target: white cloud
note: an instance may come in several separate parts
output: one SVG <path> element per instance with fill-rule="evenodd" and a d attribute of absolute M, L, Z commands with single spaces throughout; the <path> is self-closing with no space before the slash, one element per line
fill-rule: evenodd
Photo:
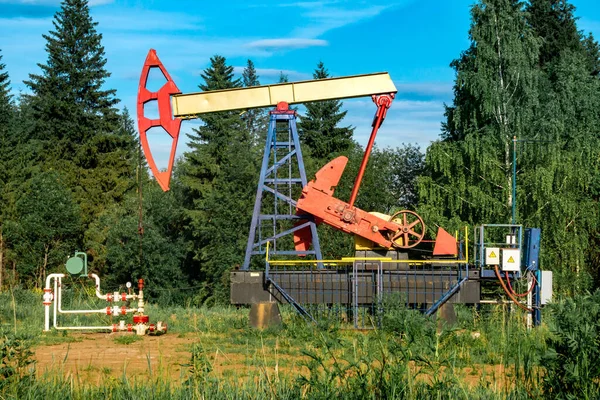
<path fill-rule="evenodd" d="M 37 18 L 17 17 L 15 18 L 0 18 L 0 26 L 4 29 L 9 29 L 26 28 L 27 30 L 31 29 L 40 28 L 48 28 L 52 27 L 52 18 Z"/>
<path fill-rule="evenodd" d="M 268 50 L 289 49 L 298 49 L 310 47 L 323 46 L 328 46 L 328 41 L 318 39 L 296 38 L 276 38 L 274 39 L 267 39 L 257 40 L 246 44 L 246 47 Z"/>
<path fill-rule="evenodd" d="M 336 2 L 331 2 L 317 1 L 301 3 L 306 11 L 300 14 L 303 19 L 301 27 L 296 28 L 292 33 L 292 36 L 313 38 L 318 37 L 331 30 L 339 28 L 375 17 L 391 6 L 389 5 L 372 5 L 351 9 Z"/>
<path fill-rule="evenodd" d="M 52 5 L 58 5 L 60 4 L 60 0 L 0 0 L 0 3 L 9 4 L 15 4 L 36 5 L 41 5 L 45 6 Z"/>
<path fill-rule="evenodd" d="M 396 98 L 388 112 L 385 120 L 379 131 L 376 142 L 380 147 L 395 147 L 405 143 L 416 143 L 424 149 L 434 140 L 439 137 L 440 129 L 440 122 L 443 118 L 444 109 L 442 101 L 419 101 Z M 346 117 L 340 124 L 344 126 L 350 125 L 355 127 L 354 137 L 362 146 L 366 145 L 371 132 L 371 124 L 377 108 L 370 99 L 353 99 L 345 100 L 343 108 L 348 111 Z"/>

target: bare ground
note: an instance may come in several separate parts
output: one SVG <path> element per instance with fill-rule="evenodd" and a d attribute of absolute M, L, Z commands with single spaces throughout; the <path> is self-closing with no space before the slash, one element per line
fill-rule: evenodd
<path fill-rule="evenodd" d="M 168 334 L 160 336 L 144 336 L 138 341 L 128 344 L 116 343 L 115 339 L 122 334 L 86 333 L 71 334 L 72 342 L 50 345 L 40 345 L 35 348 L 36 372 L 39 376 L 51 377 L 56 376 L 71 377 L 82 383 L 100 383 L 105 379 L 126 377 L 135 380 L 145 380 L 159 377 L 168 378 L 173 382 L 182 382 L 187 378 L 190 367 L 191 349 L 194 343 L 202 344 L 203 340 L 197 337 L 182 337 L 175 334 Z M 241 346 L 216 345 L 209 343 L 203 345 L 205 355 L 214 374 L 225 377 L 234 377 L 242 379 L 263 374 L 299 374 L 302 370 L 302 357 L 278 353 L 277 349 L 261 348 L 248 351 Z"/>

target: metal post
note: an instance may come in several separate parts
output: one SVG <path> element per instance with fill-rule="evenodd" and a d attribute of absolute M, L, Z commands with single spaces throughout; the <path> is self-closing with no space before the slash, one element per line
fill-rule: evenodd
<path fill-rule="evenodd" d="M 516 136 L 513 136 L 513 159 L 512 172 L 513 176 L 512 195 L 512 224 L 516 224 L 516 146 L 517 140 Z"/>

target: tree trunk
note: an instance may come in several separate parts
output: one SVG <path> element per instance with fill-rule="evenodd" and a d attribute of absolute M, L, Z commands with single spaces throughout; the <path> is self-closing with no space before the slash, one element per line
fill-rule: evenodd
<path fill-rule="evenodd" d="M 515 200 L 512 197 L 512 189 L 513 181 L 511 165 L 512 161 L 510 155 L 510 150 L 511 136 L 509 133 L 508 110 L 508 103 L 510 99 L 507 95 L 507 85 L 505 80 L 502 61 L 503 57 L 502 46 L 498 24 L 498 20 L 496 15 L 494 12 L 494 19 L 497 47 L 499 87 L 498 98 L 498 104 L 496 109 L 497 116 L 496 118 L 499 124 L 501 136 L 505 142 L 505 169 L 508 186 L 507 185 L 508 191 L 507 202 L 509 213 L 512 213 L 512 207 Z"/>
<path fill-rule="evenodd" d="M 41 280 L 40 286 L 38 287 L 43 287 L 43 283 L 46 277 L 46 270 L 48 261 L 49 249 L 49 245 L 45 245 L 44 261 L 43 264 L 40 276 Z"/>

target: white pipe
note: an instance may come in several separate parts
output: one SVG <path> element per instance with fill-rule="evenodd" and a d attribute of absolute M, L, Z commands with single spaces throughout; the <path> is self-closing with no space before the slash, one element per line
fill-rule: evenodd
<path fill-rule="evenodd" d="M 44 295 L 43 299 L 45 319 L 44 326 L 44 331 L 50 331 L 50 306 L 54 300 L 51 288 L 51 279 L 55 279 L 59 276 L 64 276 L 64 274 L 49 274 L 46 279 L 46 284 L 44 290 Z"/>
<path fill-rule="evenodd" d="M 58 280 L 62 277 L 58 277 L 54 279 L 54 283 L 55 297 L 53 303 L 53 324 L 56 329 L 57 325 L 57 302 L 60 297 L 60 293 L 57 288 L 57 287 L 61 288 L 58 285 Z"/>
<path fill-rule="evenodd" d="M 115 302 L 121 299 L 138 299 L 138 308 L 125 308 L 116 306 L 95 310 L 62 310 L 62 279 L 66 274 L 49 274 L 46 279 L 45 293 L 51 293 L 51 280 L 54 279 L 54 296 L 51 294 L 44 298 L 45 316 L 45 331 L 50 331 L 50 302 L 53 303 L 53 327 L 58 330 L 108 330 L 112 331 L 128 329 L 122 320 L 120 325 L 104 326 L 83 326 L 73 327 L 69 326 L 63 327 L 59 327 L 57 323 L 57 316 L 59 313 L 66 314 L 82 314 L 105 313 L 109 310 L 109 314 L 114 316 L 137 312 L 143 312 L 143 293 L 140 291 L 139 295 L 127 295 L 116 292 L 113 294 L 102 295 L 100 291 L 100 278 L 95 274 L 87 275 L 96 280 L 96 296 L 103 300 L 107 300 L 109 296 L 113 297 Z"/>
<path fill-rule="evenodd" d="M 50 305 L 44 305 L 45 313 L 45 318 L 44 331 L 46 331 L 46 332 L 50 330 L 49 321 Z"/>
<path fill-rule="evenodd" d="M 113 326 L 96 326 L 66 327 L 62 327 L 54 326 L 55 329 L 60 330 L 109 330 L 113 330 Z"/>
<path fill-rule="evenodd" d="M 45 286 L 47 289 L 51 288 L 50 284 L 50 280 L 53 278 L 59 277 L 61 278 L 65 276 L 65 274 L 55 273 L 48 275 L 46 279 L 46 286 Z"/>
<path fill-rule="evenodd" d="M 104 300 L 108 300 L 109 297 L 113 297 L 111 301 L 117 302 L 122 300 L 122 295 L 117 292 L 112 293 L 102 294 L 100 290 L 100 279 L 98 275 L 96 274 L 91 274 L 87 275 L 95 280 L 96 292 L 96 296 L 100 299 Z M 134 294 L 132 295 L 125 295 L 125 299 L 136 299 L 138 296 Z"/>
<path fill-rule="evenodd" d="M 106 308 L 97 310 L 62 310 L 59 304 L 59 313 L 64 314 L 85 314 L 102 313 L 107 314 L 107 312 Z"/>

